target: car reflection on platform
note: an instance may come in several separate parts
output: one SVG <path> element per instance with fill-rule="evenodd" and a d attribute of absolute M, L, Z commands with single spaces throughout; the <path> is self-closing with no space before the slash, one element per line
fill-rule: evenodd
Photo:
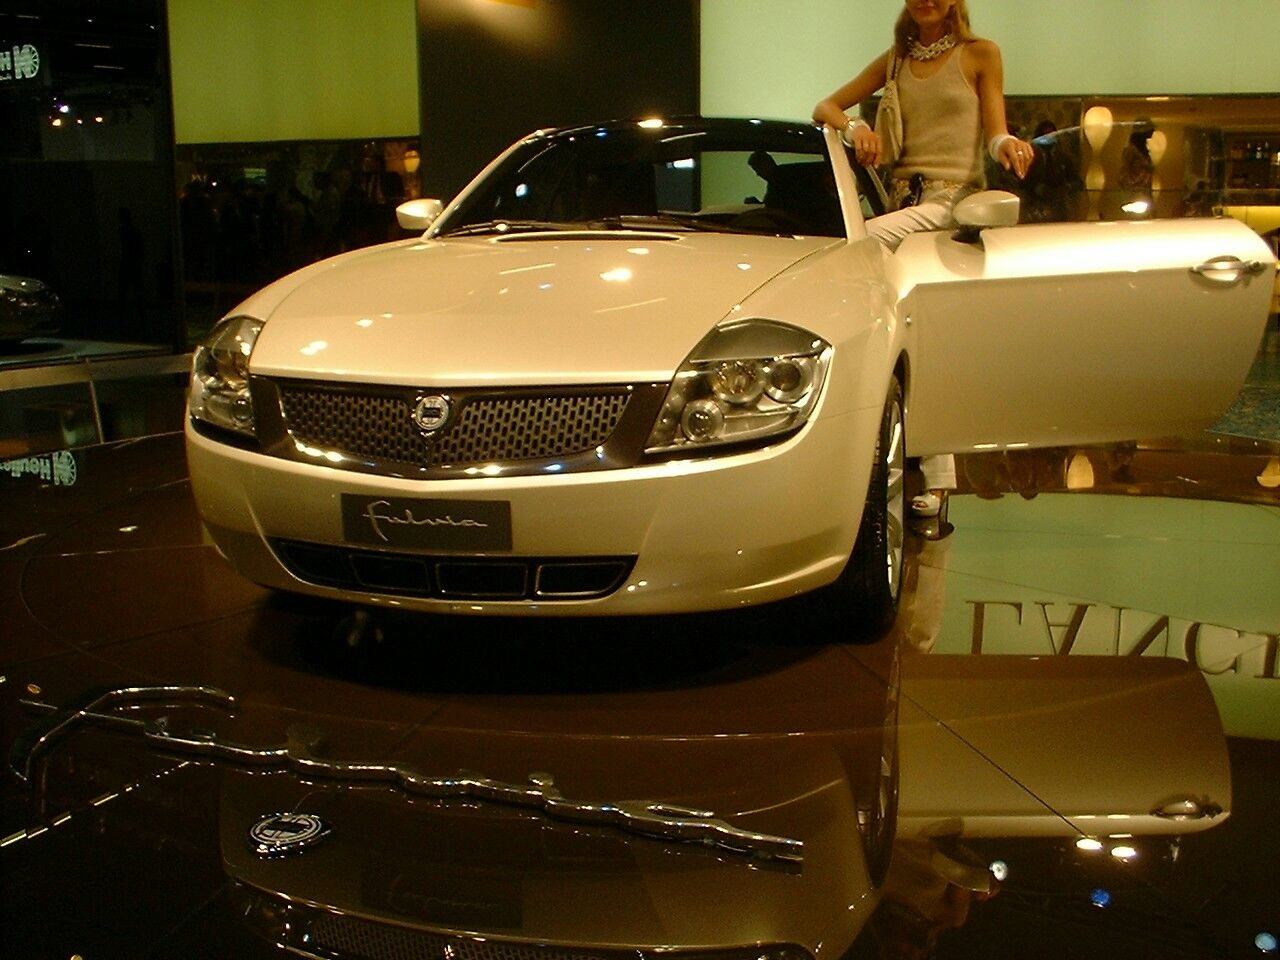
<path fill-rule="evenodd" d="M 176 800 L 183 770 L 216 768 L 220 860 L 236 886 L 235 909 L 257 933 L 285 950 L 330 958 L 414 954 L 471 959 L 715 955 L 790 960 L 843 956 L 863 936 L 885 945 L 900 937 L 928 940 L 998 890 L 1008 870 L 1025 872 L 1029 839 L 1085 857 L 1097 849 L 1130 860 L 1222 821 L 1232 805 L 1224 739 L 1203 677 L 1185 664 L 1172 660 L 927 657 L 897 658 L 858 659 L 833 646 L 796 659 L 783 669 L 703 687 L 565 697 L 531 694 L 453 700 L 428 721 L 377 742 L 354 733 L 364 722 L 337 714 L 301 719 L 293 710 L 248 702 L 234 719 L 199 706 L 226 697 L 206 688 L 132 688 L 46 712 L 40 735 L 20 739 L 15 770 L 46 793 L 67 789 L 69 771 L 168 757 Z M 121 733 L 105 750 L 99 726 Z M 278 742 L 249 742 L 274 728 Z"/>
<path fill-rule="evenodd" d="M 43 282 L 34 278 L 0 272 L 0 353 L 12 352 L 25 340 L 32 337 L 53 335 L 61 329 L 64 312 L 62 302 L 55 292 Z"/>

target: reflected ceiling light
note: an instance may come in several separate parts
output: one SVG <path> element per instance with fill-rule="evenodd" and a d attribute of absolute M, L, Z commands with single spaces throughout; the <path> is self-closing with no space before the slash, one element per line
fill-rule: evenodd
<path fill-rule="evenodd" d="M 599 275 L 601 279 L 607 282 L 626 282 L 632 279 L 633 273 L 630 268 L 624 267 L 618 267 L 605 272 Z"/>
<path fill-rule="evenodd" d="M 1113 115 L 1109 108 L 1099 105 L 1095 105 L 1085 112 L 1081 125 L 1086 138 L 1095 153 L 1101 148 L 1111 134 L 1113 126 Z"/>
<path fill-rule="evenodd" d="M 1168 139 L 1163 130 L 1156 130 L 1149 138 L 1147 144 L 1151 161 L 1155 165 L 1159 164 L 1167 149 L 1168 145 Z"/>
<path fill-rule="evenodd" d="M 66 104 L 59 104 L 57 107 L 58 112 L 64 114 L 68 114 L 70 111 L 70 107 Z"/>
<path fill-rule="evenodd" d="M 995 860 L 989 866 L 989 870 L 996 880 L 1002 882 L 1007 879 L 1009 872 L 1008 864 L 1001 860 Z"/>
<path fill-rule="evenodd" d="M 1114 846 L 1110 851 L 1112 857 L 1124 861 L 1128 861 L 1137 858 L 1138 852 L 1134 847 L 1125 845 Z"/>
<path fill-rule="evenodd" d="M 661 129 L 666 125 L 661 118 L 648 118 L 638 122 L 638 126 L 645 129 Z"/>
<path fill-rule="evenodd" d="M 696 168 L 696 161 L 692 158 L 683 158 L 674 161 L 672 165 L 674 169 L 692 169 Z"/>
<path fill-rule="evenodd" d="M 1135 215 L 1144 215 L 1150 210 L 1150 203 L 1144 199 L 1139 199 L 1123 204 L 1121 209 L 1127 213 Z"/>
<path fill-rule="evenodd" d="M 1271 457 L 1265 467 L 1256 479 L 1259 485 L 1268 489 L 1274 489 L 1280 486 L 1280 457 Z"/>
<path fill-rule="evenodd" d="M 1093 488 L 1095 481 L 1095 476 L 1090 460 L 1084 452 L 1079 451 L 1074 454 L 1069 462 L 1066 474 L 1066 486 L 1068 490 L 1080 490 Z"/>
<path fill-rule="evenodd" d="M 627 248 L 627 252 L 634 255 L 641 256 L 647 255 L 650 253 L 650 249 L 646 247 L 633 247 L 631 248 Z"/>
<path fill-rule="evenodd" d="M 300 352 L 307 356 L 313 356 L 327 348 L 328 344 L 326 341 L 318 340 L 312 342 L 304 347 L 300 348 Z"/>
<path fill-rule="evenodd" d="M 362 318 L 356 322 L 356 326 L 363 328 L 367 328 L 372 326 L 374 322 L 371 318 Z"/>
<path fill-rule="evenodd" d="M 1082 837 L 1076 841 L 1075 845 L 1078 849 L 1091 852 L 1101 851 L 1104 846 L 1100 840 L 1090 837 Z"/>
<path fill-rule="evenodd" d="M 62 120 L 59 116 L 52 119 L 51 124 L 54 127 L 58 127 L 62 126 Z"/>

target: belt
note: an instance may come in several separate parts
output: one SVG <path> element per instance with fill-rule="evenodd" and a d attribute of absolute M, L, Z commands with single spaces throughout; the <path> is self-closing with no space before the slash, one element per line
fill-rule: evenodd
<path fill-rule="evenodd" d="M 925 178 L 923 174 L 917 173 L 908 178 L 893 178 L 890 187 L 890 197 L 896 210 L 919 204 L 923 199 L 944 191 L 971 186 L 968 182 Z"/>

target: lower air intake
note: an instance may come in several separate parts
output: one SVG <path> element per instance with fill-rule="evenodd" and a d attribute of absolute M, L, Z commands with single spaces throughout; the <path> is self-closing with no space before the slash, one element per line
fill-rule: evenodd
<path fill-rule="evenodd" d="M 385 593 L 448 600 L 578 600 L 608 596 L 620 587 L 634 567 L 635 557 L 471 558 L 380 552 L 287 540 L 272 541 L 274 552 L 292 575 L 306 582 L 358 592 Z"/>

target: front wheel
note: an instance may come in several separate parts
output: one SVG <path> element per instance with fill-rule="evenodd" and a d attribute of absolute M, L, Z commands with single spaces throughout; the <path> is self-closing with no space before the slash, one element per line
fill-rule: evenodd
<path fill-rule="evenodd" d="M 864 632 L 886 631 L 895 621 L 901 588 L 904 553 L 905 467 L 905 429 L 902 388 L 896 377 L 891 382 L 884 408 L 859 532 L 850 558 L 839 578 L 828 588 L 832 599 L 850 612 Z"/>

